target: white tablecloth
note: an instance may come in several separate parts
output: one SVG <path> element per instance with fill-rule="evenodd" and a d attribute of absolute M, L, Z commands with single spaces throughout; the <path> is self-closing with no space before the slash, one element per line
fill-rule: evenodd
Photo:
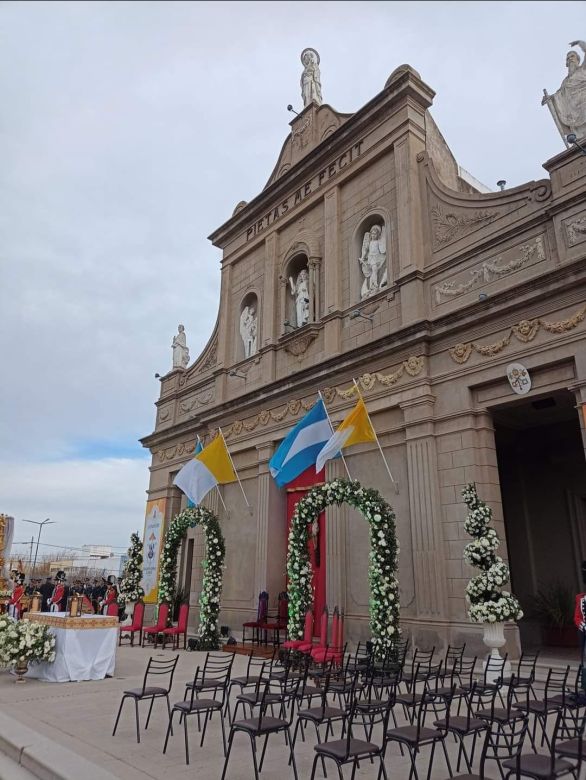
<path fill-rule="evenodd" d="M 56 660 L 52 663 L 43 662 L 32 664 L 26 676 L 52 682 L 62 682 L 104 679 L 107 675 L 112 676 L 115 668 L 115 659 L 118 636 L 118 628 L 60 628 L 50 625 L 50 631 L 56 636 Z M 51 613 L 55 616 L 66 616 L 66 613 Z M 98 616 L 86 616 L 95 620 Z M 84 620 L 83 615 L 79 620 Z"/>

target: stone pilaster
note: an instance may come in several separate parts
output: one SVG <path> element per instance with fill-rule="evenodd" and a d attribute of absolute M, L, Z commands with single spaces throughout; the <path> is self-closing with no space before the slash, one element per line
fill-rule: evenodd
<path fill-rule="evenodd" d="M 255 570 L 255 593 L 265 590 L 269 592 L 271 605 L 276 603 L 278 593 L 286 587 L 285 570 L 283 562 L 286 549 L 286 529 L 284 505 L 284 497 L 268 471 L 268 462 L 274 451 L 272 444 L 258 447 L 257 509 L 257 516 Z"/>
<path fill-rule="evenodd" d="M 422 396 L 402 405 L 407 426 L 406 435 L 409 500 L 416 596 L 417 616 L 429 618 L 445 618 L 447 614 L 447 582 L 442 524 L 437 451 L 432 422 L 433 398 L 429 396 Z"/>
<path fill-rule="evenodd" d="M 326 521 L 325 527 L 326 533 L 326 601 L 331 611 L 336 604 L 341 611 L 346 611 L 347 568 L 346 563 L 346 531 L 348 519 L 348 504 L 329 506 L 325 511 Z M 340 459 L 328 461 L 326 468 L 328 481 L 341 477 L 348 477 Z"/>
<path fill-rule="evenodd" d="M 339 187 L 334 187 L 326 195 L 324 199 L 324 229 L 325 233 L 324 246 L 324 260 L 323 264 L 324 274 L 324 315 L 343 310 L 342 291 L 342 261 L 340 255 L 340 194 Z M 338 354 L 341 350 L 341 321 L 337 318 L 326 321 L 324 337 L 326 351 L 329 355 Z"/>

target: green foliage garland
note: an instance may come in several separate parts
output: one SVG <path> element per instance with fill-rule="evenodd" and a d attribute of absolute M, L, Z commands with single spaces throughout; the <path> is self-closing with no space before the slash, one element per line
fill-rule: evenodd
<path fill-rule="evenodd" d="M 144 591 L 141 585 L 143 556 L 142 554 L 143 544 L 138 532 L 133 532 L 130 538 L 130 545 L 128 549 L 128 557 L 119 584 L 119 590 L 118 603 L 123 607 L 129 602 L 135 602 L 144 597 Z"/>
<path fill-rule="evenodd" d="M 524 617 L 519 602 L 512 594 L 501 589 L 508 583 L 510 575 L 508 565 L 495 553 L 501 543 L 495 528 L 488 527 L 492 517 L 492 510 L 478 496 L 475 484 L 469 483 L 461 492 L 469 512 L 464 524 L 465 530 L 474 539 L 464 547 L 464 560 L 470 565 L 480 569 L 482 573 L 471 579 L 466 588 L 466 594 L 469 604 L 468 615 L 471 621 L 477 623 L 492 623 L 510 620 L 516 621 Z"/>
<path fill-rule="evenodd" d="M 302 638 L 305 615 L 313 600 L 311 585 L 312 574 L 307 542 L 310 527 L 324 509 L 333 504 L 348 503 L 362 513 L 369 524 L 370 534 L 369 574 L 370 594 L 370 625 L 375 655 L 380 658 L 399 636 L 399 600 L 398 583 L 396 577 L 399 548 L 396 540 L 395 517 L 393 510 L 376 490 L 361 487 L 360 482 L 338 479 L 313 488 L 297 503 L 291 522 L 289 537 L 287 563 L 289 603 L 289 633 L 292 638 Z"/>
<path fill-rule="evenodd" d="M 218 519 L 211 511 L 201 506 L 196 506 L 184 510 L 172 520 L 165 536 L 161 557 L 158 593 L 158 603 L 166 602 L 171 604 L 175 595 L 177 570 L 177 556 L 181 542 L 189 528 L 202 525 L 206 536 L 206 557 L 202 564 L 204 571 L 200 600 L 199 650 L 213 650 L 219 648 L 219 637 L 218 622 L 225 553 L 225 543 Z"/>

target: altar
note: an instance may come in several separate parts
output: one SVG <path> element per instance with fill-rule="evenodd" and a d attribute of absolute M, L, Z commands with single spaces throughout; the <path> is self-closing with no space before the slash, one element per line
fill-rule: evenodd
<path fill-rule="evenodd" d="M 31 664 L 25 677 L 52 682 L 60 682 L 94 680 L 102 679 L 114 673 L 119 621 L 117 617 L 88 614 L 74 617 L 65 612 L 43 613 L 37 612 L 26 615 L 29 620 L 49 626 L 56 639 L 56 657 L 53 663 L 42 662 Z"/>

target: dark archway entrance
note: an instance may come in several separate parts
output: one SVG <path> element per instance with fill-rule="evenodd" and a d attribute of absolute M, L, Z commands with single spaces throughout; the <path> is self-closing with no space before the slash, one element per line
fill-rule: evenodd
<path fill-rule="evenodd" d="M 531 615 L 534 611 L 533 597 L 539 592 L 567 591 L 569 610 L 573 610 L 573 595 L 582 589 L 580 569 L 581 561 L 586 559 L 586 464 L 575 397 L 568 391 L 560 391 L 545 396 L 524 400 L 493 410 L 497 455 L 511 574 L 512 590 L 519 599 L 527 617 L 519 626 L 524 649 L 538 647 L 542 642 L 541 622 Z"/>

